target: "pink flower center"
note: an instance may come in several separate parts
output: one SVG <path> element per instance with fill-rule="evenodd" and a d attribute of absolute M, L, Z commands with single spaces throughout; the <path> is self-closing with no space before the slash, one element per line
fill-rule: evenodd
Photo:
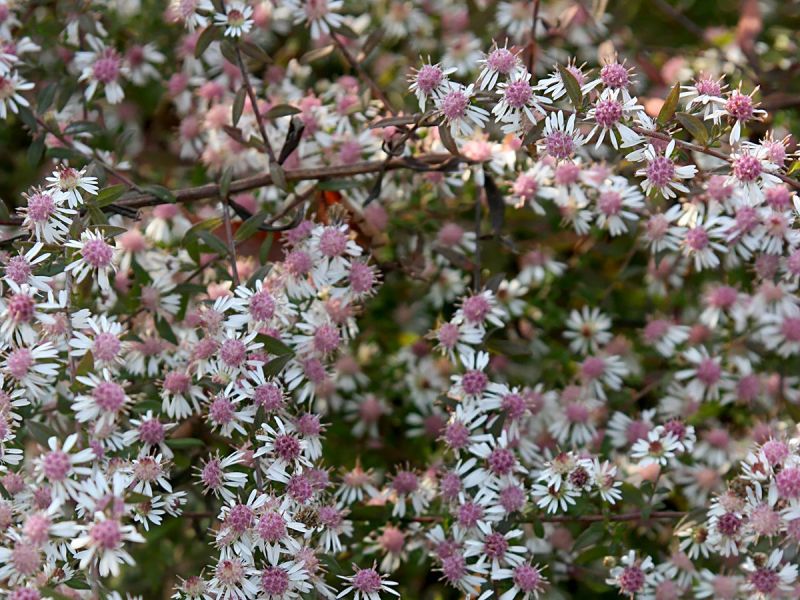
<path fill-rule="evenodd" d="M 533 96 L 533 92 L 532 88 L 528 82 L 523 80 L 518 80 L 509 83 L 506 88 L 504 96 L 507 103 L 514 109 L 520 109 L 526 106 Z"/>
<path fill-rule="evenodd" d="M 35 304 L 33 299 L 27 294 L 23 293 L 19 293 L 13 295 L 9 300 L 7 306 L 8 314 L 11 320 L 20 323 L 27 323 L 33 320 Z"/>
<path fill-rule="evenodd" d="M 430 95 L 433 91 L 437 89 L 442 82 L 444 77 L 442 70 L 438 66 L 432 65 L 423 65 L 419 70 L 416 76 L 416 81 L 417 87 L 424 95 Z"/>
<path fill-rule="evenodd" d="M 334 257 L 341 256 L 345 252 L 347 245 L 347 235 L 342 231 L 335 228 L 326 228 L 320 236 L 319 245 L 320 250 L 326 257 Z"/>
<path fill-rule="evenodd" d="M 644 572 L 637 566 L 629 566 L 624 568 L 619 577 L 619 584 L 622 592 L 633 595 L 641 590 L 644 586 L 646 578 Z"/>
<path fill-rule="evenodd" d="M 92 355 L 99 360 L 107 362 L 113 361 L 119 354 L 121 347 L 121 343 L 117 336 L 109 332 L 100 332 L 95 338 L 92 348 Z"/>
<path fill-rule="evenodd" d="M 539 586 L 541 582 L 541 576 L 538 570 L 530 565 L 524 564 L 514 568 L 513 579 L 514 583 L 524 593 L 535 591 Z"/>
<path fill-rule="evenodd" d="M 98 57 L 93 66 L 93 75 L 95 79 L 101 83 L 106 84 L 113 82 L 119 77 L 121 64 L 121 59 L 118 53 L 113 49 L 109 49 L 104 50 Z"/>
<path fill-rule="evenodd" d="M 260 537 L 269 543 L 275 543 L 283 539 L 287 532 L 284 518 L 280 514 L 273 512 L 267 512 L 260 519 L 257 526 L 257 531 Z"/>
<path fill-rule="evenodd" d="M 241 504 L 237 504 L 231 509 L 226 522 L 234 531 L 241 534 L 248 529 L 252 525 L 254 517 L 253 512 L 247 505 Z"/>
<path fill-rule="evenodd" d="M 611 128 L 619 122 L 623 113 L 623 106 L 618 100 L 611 98 L 605 98 L 598 101 L 595 105 L 595 120 L 597 124 L 604 128 Z"/>
<path fill-rule="evenodd" d="M 613 216 L 619 214 L 622 207 L 622 197 L 620 193 L 612 190 L 602 191 L 598 199 L 598 209 L 607 216 Z"/>
<path fill-rule="evenodd" d="M 673 161 L 665 156 L 657 156 L 649 163 L 646 169 L 646 175 L 649 181 L 656 187 L 662 188 L 671 182 L 675 173 L 675 166 Z"/>
<path fill-rule="evenodd" d="M 441 102 L 441 109 L 443 114 L 448 121 L 457 120 L 465 117 L 467 108 L 469 104 L 469 98 L 465 93 L 459 90 L 454 90 L 445 95 Z"/>
<path fill-rule="evenodd" d="M 517 60 L 514 54 L 505 48 L 497 48 L 490 53 L 487 57 L 486 62 L 487 67 L 491 70 L 506 75 L 512 71 L 516 65 Z"/>
<path fill-rule="evenodd" d="M 27 215 L 34 223 L 41 223 L 46 222 L 52 216 L 55 211 L 55 203 L 51 195 L 45 192 L 36 192 L 28 198 Z"/>
<path fill-rule="evenodd" d="M 328 324 L 323 324 L 315 332 L 313 341 L 315 350 L 323 354 L 327 354 L 337 349 L 340 343 L 340 335 L 338 330 L 335 326 Z"/>
<path fill-rule="evenodd" d="M 256 406 L 263 407 L 265 411 L 270 412 L 281 409 L 284 405 L 284 400 L 283 395 L 279 387 L 272 383 L 269 383 L 255 387 L 253 395 L 254 395 L 253 401 Z"/>
<path fill-rule="evenodd" d="M 299 440 L 294 436 L 286 434 L 276 436 L 273 445 L 276 454 L 285 461 L 289 462 L 295 460 L 300 454 L 301 448 Z"/>
<path fill-rule="evenodd" d="M 392 488 L 399 494 L 407 495 L 415 492 L 418 488 L 418 479 L 415 473 L 408 471 L 399 471 L 396 475 L 392 482 Z"/>
<path fill-rule="evenodd" d="M 762 594 L 771 596 L 777 589 L 780 583 L 780 576 L 776 571 L 765 567 L 761 567 L 749 575 L 749 581 L 756 591 Z"/>
<path fill-rule="evenodd" d="M 170 371 L 165 376 L 163 386 L 164 389 L 171 394 L 185 394 L 189 389 L 191 380 L 189 375 L 185 373 L 177 371 Z"/>
<path fill-rule="evenodd" d="M 233 367 L 237 367 L 242 365 L 246 359 L 247 351 L 245 343 L 238 339 L 227 339 L 221 345 L 219 354 L 222 361 L 228 366 Z"/>
<path fill-rule="evenodd" d="M 94 238 L 85 242 L 82 249 L 81 254 L 83 258 L 88 264 L 94 268 L 100 269 L 108 267 L 112 263 L 113 251 L 112 247 L 103 240 Z"/>
<path fill-rule="evenodd" d="M 573 137 L 567 133 L 562 131 L 554 131 L 545 137 L 545 148 L 547 153 L 557 159 L 565 159 L 571 156 L 575 149 L 575 143 Z"/>
<path fill-rule="evenodd" d="M 8 371 L 13 378 L 20 380 L 24 378 L 29 372 L 34 363 L 34 359 L 31 351 L 26 348 L 19 348 L 9 353 L 7 360 L 7 365 Z"/>
<path fill-rule="evenodd" d="M 743 154 L 735 159 L 733 163 L 733 172 L 735 177 L 741 181 L 746 182 L 751 182 L 757 179 L 762 172 L 762 167 L 759 159 L 755 156 L 748 154 Z"/>
<path fill-rule="evenodd" d="M 705 249 L 709 243 L 709 237 L 707 231 L 701 226 L 700 226 L 689 229 L 686 233 L 686 243 L 689 248 L 695 251 L 699 251 Z"/>
<path fill-rule="evenodd" d="M 602 67 L 600 74 L 601 80 L 605 86 L 615 89 L 627 88 L 630 82 L 627 69 L 622 65 L 618 63 L 611 63 Z"/>
<path fill-rule="evenodd" d="M 750 96 L 734 91 L 726 103 L 725 108 L 726 111 L 737 120 L 746 121 L 752 118 L 754 114 L 754 107 L 752 99 Z"/>
<path fill-rule="evenodd" d="M 352 579 L 352 586 L 357 590 L 363 593 L 364 595 L 376 593 L 381 590 L 382 584 L 381 576 L 372 568 L 359 570 Z"/>
<path fill-rule="evenodd" d="M 699 95 L 714 96 L 718 97 L 721 92 L 721 86 L 717 81 L 710 77 L 705 77 L 697 80 L 695 86 Z"/>
<path fill-rule="evenodd" d="M 18 284 L 21 284 L 27 282 L 32 272 L 31 266 L 24 256 L 15 256 L 11 258 L 6 266 L 6 276 L 12 281 Z"/>
<path fill-rule="evenodd" d="M 138 431 L 140 440 L 147 444 L 153 445 L 157 445 L 164 441 L 165 435 L 164 427 L 158 419 L 152 418 L 144 420 L 139 424 Z"/>
<path fill-rule="evenodd" d="M 224 396 L 217 396 L 210 405 L 209 410 L 209 417 L 214 423 L 221 424 L 225 424 L 234 420 L 235 416 L 235 407 L 232 401 Z"/>
<path fill-rule="evenodd" d="M 104 550 L 112 550 L 117 548 L 120 544 L 122 540 L 122 534 L 118 522 L 114 520 L 104 520 L 93 525 L 90 531 L 90 536 L 94 543 Z"/>
<path fill-rule="evenodd" d="M 486 374 L 478 370 L 468 370 L 462 377 L 461 387 L 467 395 L 476 396 L 482 394 L 485 390 L 489 382 Z"/>
<path fill-rule="evenodd" d="M 487 459 L 487 463 L 491 471 L 497 475 L 503 475 L 507 474 L 512 470 L 516 463 L 516 459 L 514 455 L 510 450 L 503 448 L 495 448 L 490 454 Z"/>
<path fill-rule="evenodd" d="M 97 405 L 103 410 L 110 413 L 115 413 L 120 410 L 125 403 L 126 397 L 124 390 L 121 386 L 113 382 L 103 381 L 98 384 L 93 391 L 92 395 Z"/>
<path fill-rule="evenodd" d="M 502 559 L 507 551 L 509 545 L 508 542 L 502 534 L 495 532 L 486 536 L 484 544 L 484 550 L 487 557 L 491 559 Z"/>
<path fill-rule="evenodd" d="M 288 591 L 290 579 L 286 570 L 278 566 L 270 566 L 265 568 L 261 575 L 261 582 L 262 588 L 266 594 L 280 597 Z"/>

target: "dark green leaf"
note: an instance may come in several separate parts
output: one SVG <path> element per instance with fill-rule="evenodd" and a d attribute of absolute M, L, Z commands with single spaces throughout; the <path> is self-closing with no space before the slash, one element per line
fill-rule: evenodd
<path fill-rule="evenodd" d="M 269 255 L 272 245 L 274 237 L 273 233 L 269 232 L 267 235 L 259 250 L 259 259 L 261 264 L 266 264 L 268 260 Z"/>
<path fill-rule="evenodd" d="M 495 235 L 501 235 L 505 221 L 505 202 L 502 194 L 491 176 L 485 174 L 485 180 L 484 187 L 486 194 L 492 228 Z"/>
<path fill-rule="evenodd" d="M 205 230 L 198 231 L 199 238 L 213 251 L 220 255 L 225 256 L 228 254 L 228 248 L 224 242 L 220 238 Z"/>
<path fill-rule="evenodd" d="M 235 233 L 234 238 L 237 241 L 243 241 L 249 238 L 258 231 L 259 227 L 264 223 L 269 213 L 265 210 L 261 210 L 246 220 Z"/>
<path fill-rule="evenodd" d="M 156 328 L 162 338 L 168 341 L 173 344 L 178 345 L 178 340 L 173 331 L 169 323 L 164 319 L 156 316 Z"/>
<path fill-rule="evenodd" d="M 266 351 L 273 355 L 279 356 L 282 355 L 293 354 L 293 350 L 282 341 L 274 337 L 262 334 L 260 334 L 256 337 L 256 341 L 263 344 Z"/>
<path fill-rule="evenodd" d="M 206 445 L 202 440 L 195 438 L 171 438 L 166 440 L 166 443 L 169 447 L 179 449 L 179 448 L 202 447 Z"/>
<path fill-rule="evenodd" d="M 43 114 L 48 111 L 54 100 L 57 92 L 59 88 L 59 84 L 55 82 L 51 82 L 44 86 L 38 94 L 37 97 L 37 114 Z"/>
<path fill-rule="evenodd" d="M 89 133 L 93 135 L 102 132 L 102 128 L 97 123 L 89 121 L 77 121 L 72 123 L 71 123 L 65 128 L 64 133 L 67 135 L 75 135 L 83 133 Z"/>
<path fill-rule="evenodd" d="M 176 199 L 174 195 L 170 190 L 163 186 L 154 184 L 143 185 L 141 189 L 147 193 L 151 194 L 166 203 L 175 203 Z"/>
<path fill-rule="evenodd" d="M 100 191 L 94 199 L 92 203 L 96 206 L 101 208 L 110 205 L 122 196 L 128 188 L 122 184 L 118 184 L 106 188 Z"/>
<path fill-rule="evenodd" d="M 221 42 L 220 47 L 221 52 L 223 56 L 226 60 L 232 64 L 237 66 L 239 65 L 237 51 L 235 44 L 231 41 L 226 39 Z"/>
<path fill-rule="evenodd" d="M 230 191 L 230 187 L 232 179 L 233 173 L 232 169 L 228 166 L 223 172 L 219 184 L 219 193 L 220 197 L 225 198 L 227 197 Z"/>
<path fill-rule="evenodd" d="M 657 122 L 662 125 L 666 124 L 674 115 L 678 104 L 680 92 L 680 83 L 676 83 L 662 106 L 657 118 Z"/>
<path fill-rule="evenodd" d="M 44 154 L 45 148 L 45 135 L 41 135 L 34 138 L 34 139 L 28 148 L 27 155 L 27 159 L 30 166 L 35 167 L 39 164 Z"/>
<path fill-rule="evenodd" d="M 562 65 L 558 65 L 559 72 L 560 74 L 569 98 L 576 110 L 579 110 L 583 102 L 583 95 L 579 83 L 575 77 L 567 68 Z"/>
<path fill-rule="evenodd" d="M 280 374 L 280 373 L 291 359 L 293 355 L 291 354 L 285 354 L 287 355 L 278 356 L 267 363 L 263 368 L 263 372 L 266 377 L 274 377 Z"/>
<path fill-rule="evenodd" d="M 200 58 L 202 55 L 212 42 L 221 38 L 223 33 L 222 29 L 214 25 L 210 25 L 199 35 L 194 52 L 195 58 Z"/>
<path fill-rule="evenodd" d="M 601 541 L 606 535 L 606 527 L 604 522 L 595 522 L 585 529 L 575 540 L 573 547 L 573 552 L 576 552 L 580 550 L 594 545 Z"/>
<path fill-rule="evenodd" d="M 282 117 L 293 115 L 300 113 L 300 109 L 290 105 L 286 104 L 281 104 L 273 107 L 264 115 L 268 119 L 276 119 Z"/>
<path fill-rule="evenodd" d="M 235 127 L 240 119 L 243 111 L 244 105 L 247 95 L 247 89 L 243 86 L 237 93 L 234 100 L 232 108 L 232 123 Z"/>
<path fill-rule="evenodd" d="M 242 53 L 255 60 L 265 64 L 268 64 L 272 62 L 271 57 L 261 47 L 254 43 L 247 40 L 242 40 L 238 43 Z"/>
<path fill-rule="evenodd" d="M 696 116 L 686 113 L 679 113 L 675 116 L 682 126 L 701 144 L 705 144 L 708 140 L 708 131 L 704 123 Z"/>
<path fill-rule="evenodd" d="M 45 424 L 30 420 L 26 420 L 25 426 L 29 434 L 35 441 L 44 446 L 46 446 L 50 437 L 57 436 L 56 432 L 52 428 Z"/>

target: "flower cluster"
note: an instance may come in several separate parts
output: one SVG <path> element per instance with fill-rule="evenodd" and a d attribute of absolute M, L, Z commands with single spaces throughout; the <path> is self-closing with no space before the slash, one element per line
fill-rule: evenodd
<path fill-rule="evenodd" d="M 800 379 L 793 368 L 800 355 L 800 201 L 792 99 L 776 82 L 797 71 L 788 54 L 796 45 L 776 24 L 772 45 L 746 40 L 759 9 L 780 18 L 786 7 L 750 7 L 735 37 L 709 29 L 697 56 L 662 56 L 636 44 L 601 3 L 504 1 L 186 0 L 91 0 L 77 4 L 0 2 L 0 142 L 15 164 L 0 179 L 9 204 L 0 203 L 0 596 L 15 600 L 171 597 L 177 600 L 274 600 L 413 597 L 525 600 L 548 596 L 655 598 L 787 598 L 800 596 L 797 561 L 800 550 Z"/>

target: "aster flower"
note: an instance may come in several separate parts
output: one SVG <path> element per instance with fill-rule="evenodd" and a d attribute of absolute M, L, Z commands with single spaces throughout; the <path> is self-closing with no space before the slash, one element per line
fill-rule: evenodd
<path fill-rule="evenodd" d="M 489 116 L 488 111 L 470 102 L 474 92 L 474 87 L 471 83 L 467 88 L 460 84 L 448 82 L 448 86 L 434 101 L 437 109 L 444 119 L 445 125 L 449 127 L 453 138 L 472 135 L 475 127 L 484 128 Z"/>
<path fill-rule="evenodd" d="M 218 12 L 214 14 L 214 24 L 220 27 L 225 27 L 224 35 L 227 37 L 237 38 L 241 37 L 249 32 L 254 24 L 252 17 L 253 13 L 253 8 L 244 2 L 237 0 L 229 0 L 224 4 L 225 13 Z"/>
<path fill-rule="evenodd" d="M 518 133 L 524 130 L 524 119 L 527 118 L 528 123 L 534 124 L 538 121 L 533 111 L 544 113 L 542 105 L 550 102 L 549 97 L 536 95 L 534 88 L 530 84 L 531 73 L 525 71 L 513 73 L 508 80 L 500 83 L 498 87 L 500 99 L 492 110 L 497 123 L 504 123 L 501 130 L 505 133 Z"/>
<path fill-rule="evenodd" d="M 638 112 L 643 110 L 642 106 L 636 103 L 636 98 L 621 99 L 612 91 L 604 91 L 593 105 L 587 112 L 587 121 L 594 123 L 593 128 L 586 137 L 586 143 L 597 136 L 595 147 L 599 148 L 607 134 L 614 149 L 619 149 L 618 135 L 624 147 L 637 145 L 642 138 L 621 121 L 631 117 Z"/>
<path fill-rule="evenodd" d="M 46 397 L 51 392 L 53 383 L 59 371 L 58 359 L 59 352 L 50 341 L 30 346 L 22 346 L 9 351 L 0 365 L 0 371 L 8 376 L 15 385 L 25 389 L 35 400 L 40 401 Z"/>
<path fill-rule="evenodd" d="M 721 96 L 727 86 L 724 82 L 724 76 L 716 79 L 709 75 L 700 74 L 691 85 L 681 86 L 680 98 L 686 102 L 685 106 L 687 111 L 691 112 L 696 108 L 702 109 L 702 115 L 704 119 L 707 119 L 713 114 L 724 107 L 726 100 Z"/>
<path fill-rule="evenodd" d="M 517 53 L 507 50 L 507 40 L 504 46 L 500 47 L 494 41 L 492 50 L 477 62 L 482 67 L 477 79 L 481 90 L 493 90 L 497 84 L 501 76 L 506 79 L 513 79 L 516 75 L 521 75 L 526 71 Z"/>
<path fill-rule="evenodd" d="M 545 124 L 541 136 L 537 142 L 537 148 L 539 152 L 550 156 L 557 160 L 565 160 L 571 158 L 585 142 L 584 137 L 575 126 L 576 114 L 572 113 L 565 122 L 564 111 L 552 112 L 545 117 Z"/>
<path fill-rule="evenodd" d="M 103 369 L 102 378 L 90 372 L 85 376 L 77 376 L 76 380 L 90 389 L 89 393 L 77 395 L 71 408 L 75 414 L 75 418 L 80 422 L 94 421 L 96 431 L 113 424 L 120 415 L 124 413 L 130 400 L 125 391 L 124 382 L 119 383 L 108 369 Z"/>
<path fill-rule="evenodd" d="M 636 175 L 645 177 L 641 185 L 646 194 L 650 194 L 651 190 L 655 190 L 666 198 L 675 198 L 676 192 L 688 193 L 689 189 L 679 180 L 693 178 L 697 172 L 697 168 L 693 165 L 677 166 L 672 158 L 676 145 L 675 140 L 671 140 L 662 154 L 658 153 L 653 145 L 649 145 L 644 152 L 643 157 L 647 163 L 646 167 L 637 171 Z"/>
<path fill-rule="evenodd" d="M 232 467 L 242 464 L 244 460 L 243 453 L 236 451 L 223 458 L 220 457 L 218 452 L 210 456 L 199 469 L 200 480 L 203 485 L 204 493 L 211 493 L 229 503 L 236 499 L 233 490 L 237 490 L 245 486 L 248 480 L 247 474 L 239 471 L 233 471 Z"/>
<path fill-rule="evenodd" d="M 728 248 L 723 242 L 725 235 L 731 224 L 730 218 L 713 211 L 709 211 L 704 215 L 699 217 L 694 225 L 686 230 L 682 244 L 683 255 L 692 258 L 696 270 L 700 270 L 716 268 L 720 263 L 717 253 L 724 254 L 728 252 Z"/>
<path fill-rule="evenodd" d="M 64 246 L 78 250 L 78 257 L 66 266 L 66 271 L 74 275 L 76 283 L 81 283 L 90 273 L 94 273 L 97 282 L 102 291 L 110 291 L 109 273 L 116 270 L 116 261 L 118 254 L 114 247 L 106 242 L 104 235 L 101 231 L 85 230 L 81 235 L 81 240 L 69 240 Z"/>
<path fill-rule="evenodd" d="M 728 119 L 734 121 L 729 138 L 729 142 L 732 146 L 737 143 L 741 136 L 742 126 L 752 120 L 759 120 L 766 115 L 766 111 L 757 108 L 758 104 L 753 101 L 753 97 L 759 89 L 758 85 L 748 94 L 742 94 L 741 86 L 737 89 L 731 91 L 722 107 L 708 114 L 706 118 L 718 123 L 723 117 Z"/>
<path fill-rule="evenodd" d="M 11 71 L 4 73 L 0 70 L 0 119 L 5 120 L 8 116 L 8 109 L 15 114 L 18 113 L 20 106 L 25 107 L 29 106 L 29 102 L 20 92 L 30 90 L 34 88 L 34 83 L 26 81 L 15 71 Z"/>
<path fill-rule="evenodd" d="M 628 222 L 635 222 L 639 220 L 638 212 L 645 208 L 643 196 L 635 186 L 630 185 L 626 179 L 621 177 L 612 177 L 598 187 L 595 208 L 597 215 L 597 225 L 603 229 L 607 229 L 611 236 L 618 236 L 628 231 Z"/>
<path fill-rule="evenodd" d="M 35 468 L 38 481 L 46 481 L 55 499 L 63 501 L 69 498 L 75 499 L 82 490 L 82 484 L 76 480 L 76 476 L 83 476 L 91 474 L 91 468 L 82 465 L 93 460 L 95 456 L 94 451 L 90 448 L 86 448 L 73 452 L 78 441 L 78 434 L 71 434 L 62 442 L 54 436 L 48 439 L 48 451 L 38 457 Z"/>
<path fill-rule="evenodd" d="M 94 36 L 87 35 L 86 40 L 91 50 L 76 52 L 75 63 L 81 71 L 79 81 L 88 83 L 85 93 L 86 100 L 92 100 L 98 88 L 101 84 L 104 88 L 106 100 L 112 104 L 119 104 L 124 98 L 124 92 L 120 83 L 123 77 L 127 75 L 128 71 L 121 56 L 114 48 L 108 47 L 101 40 Z"/>
<path fill-rule="evenodd" d="M 310 27 L 312 40 L 328 35 L 343 24 L 344 18 L 336 12 L 343 8 L 344 4 L 343 0 L 286 0 L 285 5 L 291 10 L 295 24 L 306 23 Z"/>
<path fill-rule="evenodd" d="M 457 69 L 453 67 L 445 69 L 441 67 L 439 63 L 432 64 L 429 59 L 427 63 L 422 65 L 419 69 L 413 69 L 409 78 L 410 84 L 408 89 L 416 95 L 419 105 L 420 111 L 425 111 L 428 100 L 435 101 L 449 90 L 449 81 L 448 76 L 457 71 Z"/>
<path fill-rule="evenodd" d="M 382 592 L 388 593 L 395 596 L 400 597 L 399 593 L 392 588 L 398 583 L 389 580 L 375 570 L 375 566 L 363 569 L 354 564 L 353 566 L 354 574 L 350 576 L 339 575 L 338 577 L 342 579 L 348 584 L 337 596 L 337 598 L 349 597 L 352 593 L 353 600 L 380 600 Z"/>
<path fill-rule="evenodd" d="M 66 203 L 69 208 L 77 208 L 84 204 L 84 199 L 81 194 L 80 190 L 89 195 L 97 195 L 98 191 L 98 180 L 96 177 L 86 176 L 86 167 L 79 170 L 62 164 L 58 166 L 57 170 L 53 172 L 51 177 L 45 178 L 49 183 L 48 187 L 55 191 L 55 199 L 58 204 Z"/>
<path fill-rule="evenodd" d="M 552 72 L 547 76 L 539 80 L 537 84 L 537 88 L 542 91 L 554 101 L 561 99 L 567 95 L 566 87 L 563 80 L 560 70 L 557 65 Z M 581 86 L 585 84 L 586 77 L 583 71 L 585 63 L 578 67 L 574 59 L 572 57 L 565 66 L 565 69 L 570 72 Z"/>
<path fill-rule="evenodd" d="M 566 328 L 564 335 L 570 342 L 570 351 L 585 354 L 589 352 L 596 352 L 600 346 L 604 345 L 610 341 L 612 337 L 610 330 L 612 321 L 597 308 L 591 308 L 584 306 L 580 311 L 572 310 L 565 324 Z"/>
<path fill-rule="evenodd" d="M 652 580 L 654 575 L 653 570 L 654 564 L 651 557 L 647 556 L 643 558 L 637 558 L 635 550 L 630 550 L 621 560 L 621 565 L 613 567 L 610 571 L 610 577 L 605 582 L 619 588 L 620 593 L 631 597 L 632 598 L 641 593 Z"/>
<path fill-rule="evenodd" d="M 37 242 L 24 252 L 22 251 L 6 260 L 3 277 L 10 285 L 11 281 L 19 286 L 25 284 L 47 293 L 51 290 L 50 285 L 51 277 L 34 274 L 34 269 L 43 262 L 50 258 L 51 254 L 46 252 L 40 253 L 44 246 L 43 242 Z"/>
<path fill-rule="evenodd" d="M 17 210 L 24 218 L 22 225 L 33 233 L 37 241 L 51 244 L 63 242 L 67 235 L 77 211 L 62 206 L 56 201 L 54 193 L 40 188 L 35 188 L 23 196 L 26 200 L 27 205 Z"/>
<path fill-rule="evenodd" d="M 26 283 L 19 285 L 9 280 L 8 285 L 10 294 L 6 297 L 0 296 L 0 338 L 7 342 L 14 342 L 21 345 L 32 345 L 37 341 L 39 336 L 37 328 L 54 322 L 54 318 L 46 312 L 50 306 L 49 302 L 41 302 L 37 297 L 39 290 L 31 287 Z"/>
<path fill-rule="evenodd" d="M 667 465 L 681 448 L 678 440 L 661 425 L 648 432 L 647 437 L 637 440 L 632 447 L 630 453 L 631 458 L 637 459 L 640 466 L 644 467 L 653 464 L 657 464 L 663 467 Z"/>

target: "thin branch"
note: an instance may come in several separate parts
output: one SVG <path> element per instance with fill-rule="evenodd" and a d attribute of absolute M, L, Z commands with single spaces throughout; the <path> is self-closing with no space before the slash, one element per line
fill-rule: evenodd
<path fill-rule="evenodd" d="M 244 63 L 241 51 L 237 45 L 235 50 L 239 68 L 242 74 L 244 83 L 257 123 L 264 144 L 271 163 L 276 162 L 276 158 L 267 134 L 266 127 L 259 109 L 256 95 L 251 83 L 247 69 Z"/>
<path fill-rule="evenodd" d="M 231 264 L 231 275 L 235 289 L 240 285 L 236 254 L 236 246 L 233 238 L 230 214 L 231 210 L 229 202 L 229 197 L 227 194 L 222 200 L 222 205 L 223 217 L 226 240 L 228 248 L 229 259 Z"/>

